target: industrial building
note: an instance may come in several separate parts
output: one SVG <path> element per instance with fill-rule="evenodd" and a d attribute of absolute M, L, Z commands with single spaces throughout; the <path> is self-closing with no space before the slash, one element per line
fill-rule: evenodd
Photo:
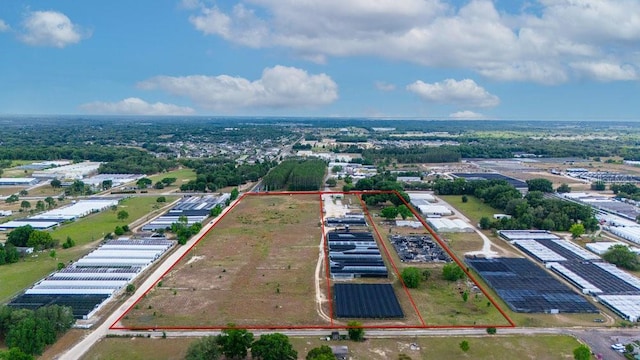
<path fill-rule="evenodd" d="M 178 202 L 174 207 L 161 216 L 144 225 L 142 228 L 143 231 L 155 231 L 163 229 L 170 228 L 172 224 L 178 222 L 181 217 L 186 217 L 188 227 L 196 223 L 201 223 L 209 217 L 211 209 L 218 205 L 224 207 L 226 202 L 230 197 L 229 193 L 217 195 L 197 196 L 185 197 Z"/>
<path fill-rule="evenodd" d="M 336 278 L 349 279 L 363 277 L 388 277 L 388 271 L 373 235 L 369 232 L 336 231 L 328 232 L 326 237 L 328 245 L 331 277 Z"/>
<path fill-rule="evenodd" d="M 136 239 L 122 238 L 109 241 L 80 260 L 40 281 L 10 302 L 8 306 L 32 309 L 54 304 L 68 306 L 72 308 L 74 316 L 78 319 L 88 319 L 94 314 L 115 294 L 121 291 L 143 271 L 173 246 L 175 242 L 162 238 L 150 238 Z"/>
<path fill-rule="evenodd" d="M 97 174 L 99 175 L 92 176 L 83 180 L 84 183 L 91 186 L 95 188 L 101 188 L 104 181 L 111 181 L 111 187 L 117 187 L 129 183 L 133 182 L 145 177 L 145 174 Z"/>
<path fill-rule="evenodd" d="M 27 177 L 29 178 L 0 178 L 0 186 L 30 186 L 34 185 L 38 183 L 38 179 L 31 177 Z"/>
<path fill-rule="evenodd" d="M 32 176 L 36 178 L 55 179 L 60 179 L 79 180 L 97 172 L 101 163 L 85 161 L 85 162 L 76 163 L 57 167 L 50 168 L 43 170 L 34 171 Z"/>
<path fill-rule="evenodd" d="M 452 210 L 445 206 L 439 205 L 418 205 L 416 207 L 419 212 L 424 215 L 428 217 L 439 216 L 448 216 L 453 214 Z"/>
<path fill-rule="evenodd" d="M 0 230 L 10 230 L 19 227 L 29 225 L 38 230 L 50 229 L 61 224 L 62 222 L 74 220 L 96 212 L 102 211 L 118 204 L 120 198 L 97 198 L 93 199 L 81 200 L 73 204 L 41 213 L 30 217 L 16 220 L 0 224 Z"/>
<path fill-rule="evenodd" d="M 464 221 L 460 219 L 434 218 L 428 218 L 427 221 L 433 230 L 439 233 L 464 232 L 473 232 L 474 230 L 469 224 Z"/>

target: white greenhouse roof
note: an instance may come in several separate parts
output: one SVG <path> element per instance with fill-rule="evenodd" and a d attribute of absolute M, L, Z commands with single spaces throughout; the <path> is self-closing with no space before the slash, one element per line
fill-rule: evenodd
<path fill-rule="evenodd" d="M 530 253 L 541 261 L 544 262 L 566 261 L 567 259 L 534 240 L 516 240 L 512 243 L 518 246 Z"/>
<path fill-rule="evenodd" d="M 640 317 L 640 295 L 601 295 L 597 297 L 600 302 L 608 306 L 621 315 L 622 315 L 632 322 L 636 322 Z"/>
<path fill-rule="evenodd" d="M 590 294 L 596 294 L 604 292 L 599 288 L 592 284 L 587 280 L 567 268 L 559 263 L 555 262 L 550 262 L 552 263 L 547 263 L 547 266 L 552 269 L 559 273 L 572 282 L 581 289 L 583 293 Z"/>

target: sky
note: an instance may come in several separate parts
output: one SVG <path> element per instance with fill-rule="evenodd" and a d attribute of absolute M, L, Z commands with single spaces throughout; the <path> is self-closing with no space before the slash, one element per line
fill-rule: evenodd
<path fill-rule="evenodd" d="M 640 0 L 361 0 L 90 0 L 0 0 L 0 114 L 51 114 L 366 117 L 444 119 L 640 120 Z"/>

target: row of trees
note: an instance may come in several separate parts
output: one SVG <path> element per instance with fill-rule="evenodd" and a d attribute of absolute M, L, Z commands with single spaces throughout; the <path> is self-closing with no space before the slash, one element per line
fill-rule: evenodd
<path fill-rule="evenodd" d="M 415 267 L 407 267 L 402 270 L 401 276 L 404 283 L 408 288 L 418 288 L 422 281 L 428 281 L 431 276 L 431 271 L 428 269 L 421 270 Z M 466 273 L 455 263 L 451 262 L 444 265 L 442 269 L 442 275 L 443 279 L 453 282 L 464 278 Z"/>
<path fill-rule="evenodd" d="M 284 161 L 270 171 L 263 179 L 263 184 L 266 190 L 274 190 L 287 189 L 291 191 L 314 191 L 320 189 L 325 175 L 327 165 L 323 160 L 317 159 L 310 159 L 300 160 L 293 159 Z"/>
<path fill-rule="evenodd" d="M 251 358 L 255 360 L 293 360 L 297 359 L 297 351 L 294 350 L 287 336 L 277 333 L 261 335 L 258 339 L 254 339 L 254 335 L 245 329 L 240 329 L 235 327 L 231 324 L 230 328 L 223 330 L 221 334 L 217 336 L 208 336 L 194 342 L 189 346 L 186 357 L 187 360 L 200 360 L 204 359 L 211 360 L 221 359 L 223 355 L 227 359 L 245 359 L 251 352 Z"/>
<path fill-rule="evenodd" d="M 244 164 L 238 165 L 232 160 L 225 158 L 211 158 L 207 159 L 187 159 L 181 160 L 182 164 L 194 170 L 197 175 L 196 179 L 180 186 L 181 191 L 214 191 L 229 186 L 237 186 L 249 182 L 254 182 L 266 175 L 270 168 L 277 164 L 276 162 L 266 161 L 253 164 Z"/>
<path fill-rule="evenodd" d="M 15 263 L 20 259 L 20 254 L 14 245 L 8 244 L 4 245 L 0 243 L 0 265 Z"/>
<path fill-rule="evenodd" d="M 59 241 L 52 238 L 51 234 L 49 232 L 32 229 L 34 228 L 29 225 L 25 225 L 17 228 L 10 232 L 8 235 L 6 243 L 18 247 L 32 247 L 37 250 L 52 248 L 58 245 Z"/>
<path fill-rule="evenodd" d="M 0 307 L 0 338 L 4 339 L 5 343 L 8 348 L 18 348 L 22 353 L 40 355 L 47 345 L 53 344 L 59 336 L 71 328 L 75 321 L 71 308 L 55 305 L 38 308 L 37 310 L 17 309 L 6 306 Z"/>
<path fill-rule="evenodd" d="M 362 152 L 363 158 L 369 159 L 375 163 L 386 159 L 387 160 L 402 164 L 411 163 L 432 163 L 459 162 L 461 158 L 460 152 L 457 147 L 449 146 L 432 147 L 418 146 L 405 148 L 403 147 L 391 147 L 380 149 L 367 149 Z"/>

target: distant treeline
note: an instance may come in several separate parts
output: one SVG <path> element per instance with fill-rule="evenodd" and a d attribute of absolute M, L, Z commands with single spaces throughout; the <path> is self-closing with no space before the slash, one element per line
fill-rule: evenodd
<path fill-rule="evenodd" d="M 595 231 L 598 227 L 598 222 L 591 207 L 559 199 L 544 197 L 544 193 L 537 191 L 531 191 L 523 198 L 520 192 L 504 180 L 479 180 L 469 181 L 460 178 L 453 180 L 438 179 L 432 186 L 435 193 L 441 195 L 473 195 L 492 207 L 510 216 L 497 220 L 493 220 L 488 217 L 481 219 L 480 226 L 485 229 L 493 228 L 498 229 L 529 229 L 533 228 L 557 231 L 567 231 L 575 223 L 582 223 L 587 231 Z"/>
<path fill-rule="evenodd" d="M 323 160 L 317 159 L 297 160 L 293 159 L 284 161 L 274 168 L 264 177 L 263 182 L 265 189 L 269 191 L 286 189 L 290 191 L 315 191 L 321 188 L 327 167 L 327 165 Z"/>
<path fill-rule="evenodd" d="M 176 166 L 176 162 L 172 160 L 160 159 L 145 151 L 139 149 L 127 147 L 85 145 L 83 146 L 34 146 L 0 147 L 0 160 L 31 160 L 38 161 L 66 159 L 76 161 L 82 161 L 87 160 L 99 162 L 108 162 L 100 167 L 99 172 L 104 173 L 140 173 L 151 174 L 167 170 Z"/>
<path fill-rule="evenodd" d="M 245 183 L 256 181 L 265 175 L 276 163 L 267 161 L 261 163 L 236 165 L 235 161 L 225 158 L 210 158 L 206 159 L 187 159 L 181 160 L 181 163 L 187 167 L 194 169 L 197 175 L 196 179 L 180 186 L 181 191 L 203 191 L 207 190 L 214 191 L 229 186 L 238 186 Z"/>
<path fill-rule="evenodd" d="M 363 158 L 371 160 L 376 163 L 386 159 L 400 164 L 413 163 L 433 163 L 456 162 L 460 161 L 461 155 L 457 147 L 450 146 L 432 147 L 417 146 L 408 148 L 400 147 L 394 147 L 379 149 L 370 149 L 364 150 L 362 154 Z"/>

